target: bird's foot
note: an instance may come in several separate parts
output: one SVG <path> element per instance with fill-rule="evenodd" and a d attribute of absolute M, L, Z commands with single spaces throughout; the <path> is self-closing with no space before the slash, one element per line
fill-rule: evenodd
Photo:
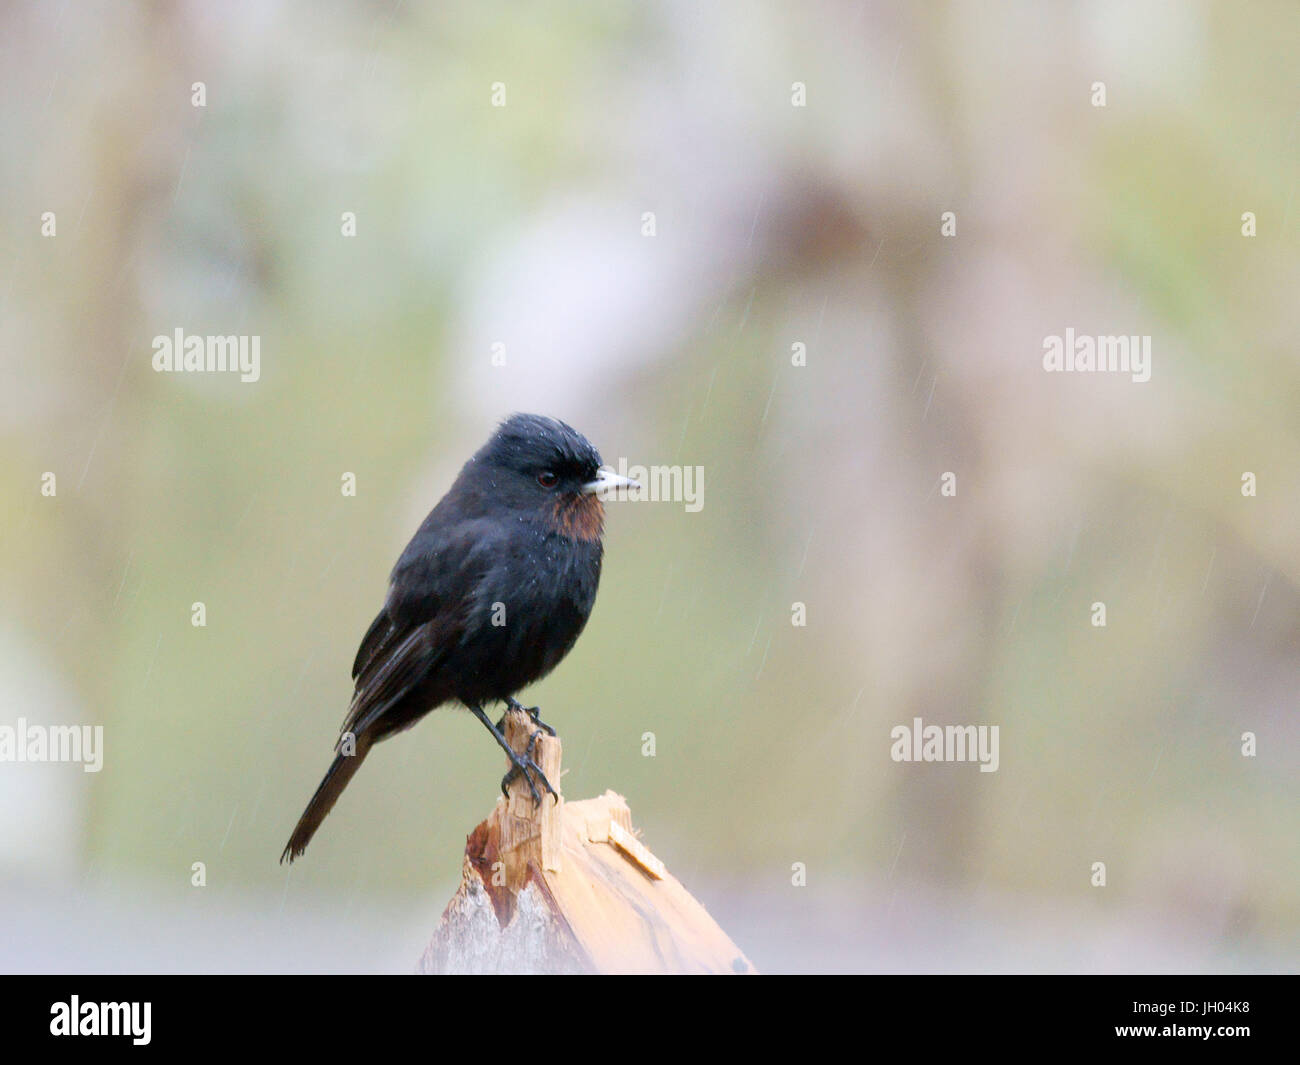
<path fill-rule="evenodd" d="M 528 714 L 533 723 L 552 737 L 556 736 L 556 730 L 551 726 L 540 719 L 540 707 L 525 707 L 512 697 L 508 697 L 505 701 L 509 709 L 522 711 Z"/>
<path fill-rule="evenodd" d="M 501 781 L 502 792 L 508 796 L 508 786 L 517 776 L 522 774 L 529 787 L 535 804 L 540 805 L 541 797 L 537 787 L 537 780 L 558 801 L 559 797 L 534 759 L 533 753 L 540 730 L 536 730 L 531 733 L 522 755 L 512 747 L 499 726 L 494 726 L 479 704 L 467 704 L 468 708 L 491 733 L 498 744 L 506 754 L 511 764 L 511 769 Z"/>
<path fill-rule="evenodd" d="M 508 795 L 508 788 L 523 772 L 520 762 L 532 762 L 534 749 L 539 732 L 534 732 L 530 736 L 522 756 L 517 760 L 512 757 L 512 767 L 502 779 L 501 784 L 503 794 Z M 505 720 L 503 716 L 502 722 L 498 723 L 498 728 L 502 727 Z"/>
<path fill-rule="evenodd" d="M 510 752 L 512 768 L 502 779 L 501 784 L 502 794 L 509 798 L 509 787 L 519 776 L 523 777 L 528 786 L 535 805 L 540 806 L 541 798 L 535 779 L 558 801 L 558 795 L 532 756 L 540 732 L 532 732 L 522 755 L 514 751 Z"/>

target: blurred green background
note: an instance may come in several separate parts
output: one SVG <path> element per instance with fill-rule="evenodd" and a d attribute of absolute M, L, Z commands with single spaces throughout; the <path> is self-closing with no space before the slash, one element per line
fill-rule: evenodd
<path fill-rule="evenodd" d="M 587 631 L 558 671 L 525 694 L 562 732 L 569 798 L 621 791 L 648 843 L 763 969 L 1293 970 L 1300 955 L 1300 393 L 1299 14 L 1292 3 L 728 4 L 153 3 L 10 4 L 0 8 L 0 492 L 0 720 L 103 724 L 105 769 L 0 763 L 0 898 L 17 931 L 0 949 L 5 970 L 411 969 L 458 879 L 465 834 L 492 809 L 503 760 L 475 720 L 448 707 L 373 753 L 302 861 L 287 871 L 275 859 L 325 766 L 351 691 L 349 668 L 400 548 L 503 415 L 529 409 L 571 421 L 613 462 L 703 466 L 705 502 L 610 505 L 602 592 Z M 889 729 L 913 719 L 1000 726 L 1000 770 L 891 762 Z M 153 372 L 151 341 L 175 331 L 261 336 L 261 380 Z M 1043 338 L 1065 332 L 1152 336 L 1152 379 L 1043 373 Z M 1107 862 L 1108 886 L 1090 885 L 1092 862 Z"/>

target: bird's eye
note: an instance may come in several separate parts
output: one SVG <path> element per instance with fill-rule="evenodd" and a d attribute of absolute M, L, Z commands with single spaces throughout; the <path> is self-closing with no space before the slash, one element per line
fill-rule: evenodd
<path fill-rule="evenodd" d="M 551 489 L 558 483 L 558 478 L 557 474 L 551 471 L 543 471 L 537 475 L 537 482 L 544 488 Z"/>

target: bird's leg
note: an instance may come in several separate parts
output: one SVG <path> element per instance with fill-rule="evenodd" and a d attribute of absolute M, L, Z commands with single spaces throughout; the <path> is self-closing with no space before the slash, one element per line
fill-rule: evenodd
<path fill-rule="evenodd" d="M 532 721 L 549 735 L 553 737 L 557 734 L 554 728 L 540 719 L 540 707 L 524 707 L 512 697 L 507 697 L 505 701 L 509 709 L 522 711 L 528 714 Z"/>
<path fill-rule="evenodd" d="M 533 733 L 522 756 L 512 748 L 499 728 L 494 726 L 480 706 L 473 706 L 469 708 L 492 734 L 509 758 L 512 768 L 502 780 L 502 792 L 508 795 L 508 786 L 516 774 L 522 774 L 528 786 L 535 804 L 540 805 L 541 797 L 534 780 L 540 781 L 543 787 L 558 801 L 558 795 L 533 758 L 531 753 L 538 733 Z"/>

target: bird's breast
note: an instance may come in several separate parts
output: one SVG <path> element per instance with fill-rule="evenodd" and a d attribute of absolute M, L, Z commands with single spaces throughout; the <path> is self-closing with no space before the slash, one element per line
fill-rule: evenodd
<path fill-rule="evenodd" d="M 459 656 L 474 682 L 475 694 L 482 698 L 505 698 L 550 672 L 573 646 L 590 616 L 599 583 L 602 550 L 600 540 L 586 541 L 550 534 L 518 538 L 509 557 L 491 575 L 488 587 L 481 587 L 479 600 L 484 609 L 470 626 Z"/>

